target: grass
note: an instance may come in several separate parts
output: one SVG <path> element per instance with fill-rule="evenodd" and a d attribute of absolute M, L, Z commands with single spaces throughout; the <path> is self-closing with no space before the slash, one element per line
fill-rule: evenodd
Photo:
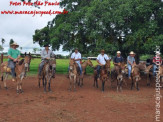
<path fill-rule="evenodd" d="M 69 59 L 57 59 L 56 62 L 56 73 L 59 74 L 67 74 L 68 71 Z M 41 59 L 36 58 L 31 60 L 30 69 L 29 75 L 36 75 L 38 72 L 38 68 L 39 64 L 41 61 Z M 92 68 L 88 66 L 86 69 L 87 74 L 92 74 L 93 72 L 93 68 Z M 98 64 L 97 63 L 96 60 L 91 60 L 94 66 Z M 7 59 L 4 59 L 4 61 L 7 61 Z M 113 66 L 113 64 L 111 63 L 112 68 Z"/>

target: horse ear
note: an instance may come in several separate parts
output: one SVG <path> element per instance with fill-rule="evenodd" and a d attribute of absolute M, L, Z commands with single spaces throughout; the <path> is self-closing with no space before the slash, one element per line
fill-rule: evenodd
<path fill-rule="evenodd" d="M 29 51 L 29 55 L 32 55 L 30 53 Z"/>
<path fill-rule="evenodd" d="M 26 51 L 24 55 L 26 56 Z"/>

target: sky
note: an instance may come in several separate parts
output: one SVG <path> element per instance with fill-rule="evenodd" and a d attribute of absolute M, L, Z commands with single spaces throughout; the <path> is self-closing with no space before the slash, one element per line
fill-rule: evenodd
<path fill-rule="evenodd" d="M 9 48 L 9 42 L 11 38 L 23 48 L 21 51 L 22 53 L 27 52 L 32 52 L 33 50 L 33 48 L 39 48 L 41 47 L 37 44 L 33 44 L 32 34 L 33 36 L 36 29 L 40 29 L 46 26 L 49 20 L 50 21 L 57 15 L 43 15 L 42 17 L 39 15 L 35 15 L 33 18 L 33 15 L 22 14 L 16 15 L 7 14 L 5 15 L 1 14 L 1 11 L 7 10 L 5 11 L 11 10 L 18 11 L 22 10 L 23 11 L 27 10 L 29 11 L 34 10 L 43 11 L 47 10 L 58 11 L 62 11 L 62 9 L 58 6 L 41 6 L 40 9 L 30 6 L 22 6 L 24 5 L 18 6 L 10 6 L 10 1 L 16 2 L 20 2 L 20 0 L 1 0 L 0 5 L 0 41 L 3 37 L 6 41 L 4 45 L 4 52 L 7 52 Z M 68 55 L 69 53 L 70 52 L 62 51 L 62 46 L 59 50 L 54 52 L 56 54 Z M 58 2 L 61 0 L 47 0 L 50 2 Z M 43 2 L 46 0 L 38 0 Z M 1 42 L 0 44 L 1 46 Z M 37 53 L 39 53 L 38 51 Z"/>

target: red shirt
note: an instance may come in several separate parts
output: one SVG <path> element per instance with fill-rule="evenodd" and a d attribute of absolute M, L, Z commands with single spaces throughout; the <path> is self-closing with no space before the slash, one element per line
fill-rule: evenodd
<path fill-rule="evenodd" d="M 160 57 L 153 57 L 153 63 L 160 62 L 158 63 L 162 64 L 162 58 Z"/>

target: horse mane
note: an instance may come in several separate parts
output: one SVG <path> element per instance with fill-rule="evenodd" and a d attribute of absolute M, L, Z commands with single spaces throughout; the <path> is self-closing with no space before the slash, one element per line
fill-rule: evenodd
<path fill-rule="evenodd" d="M 22 65 L 24 61 L 24 59 L 21 59 L 21 61 L 19 61 L 19 65 Z"/>

